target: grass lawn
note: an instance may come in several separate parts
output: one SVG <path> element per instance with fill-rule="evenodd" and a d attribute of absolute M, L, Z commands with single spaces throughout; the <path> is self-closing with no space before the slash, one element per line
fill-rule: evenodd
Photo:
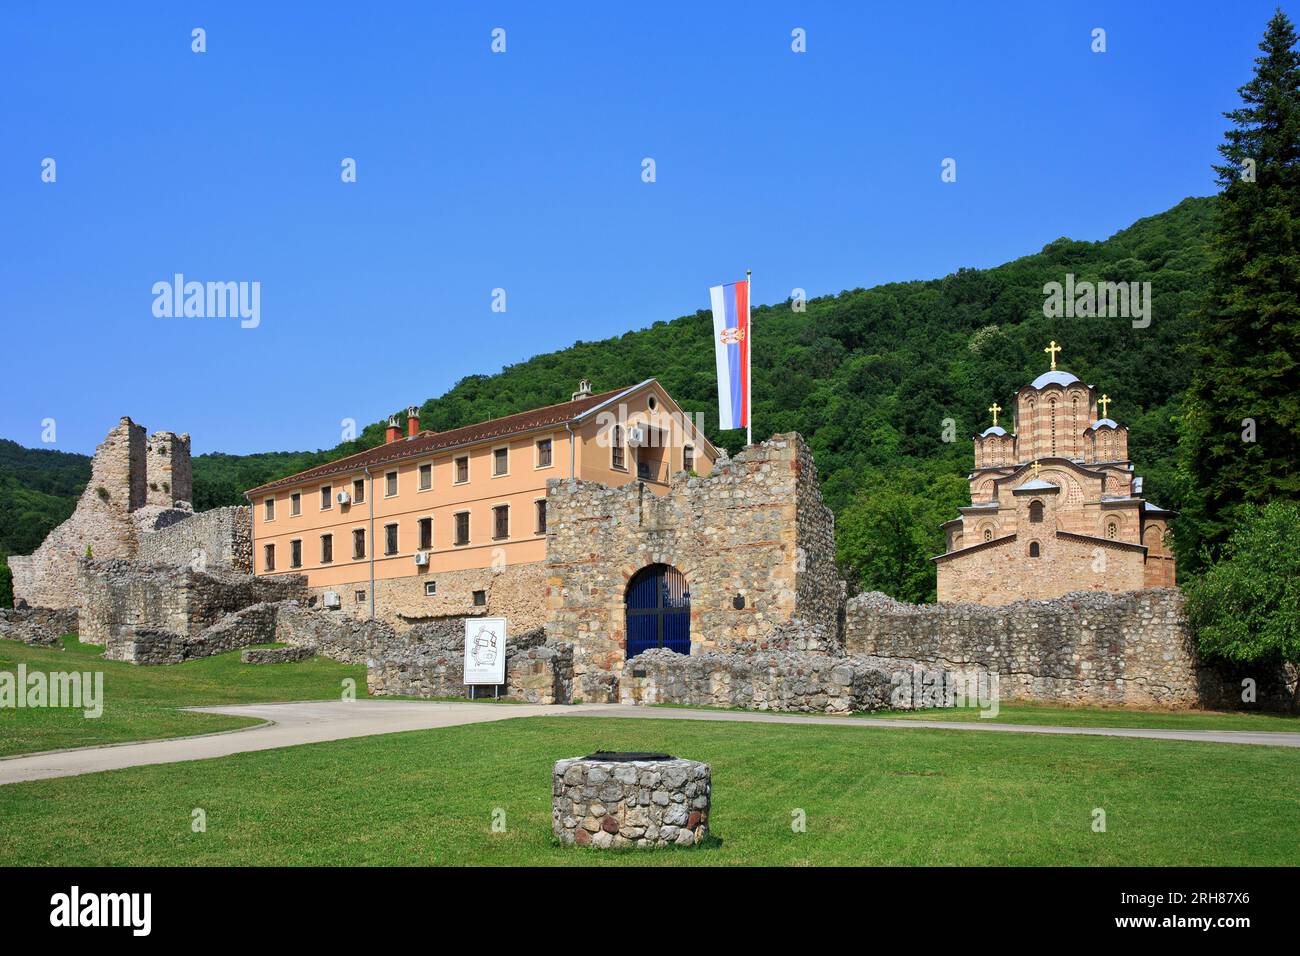
<path fill-rule="evenodd" d="M 60 647 L 39 648 L 8 640 L 0 640 L 0 670 L 15 672 L 21 662 L 30 671 L 104 672 L 103 716 L 88 720 L 81 710 L 64 708 L 0 709 L 0 756 L 38 751 L 216 732 L 257 724 L 255 719 L 180 711 L 183 706 L 339 698 L 344 678 L 354 678 L 358 696 L 366 696 L 365 668 L 316 657 L 300 662 L 269 665 L 243 665 L 238 652 L 167 666 L 139 666 L 102 659 L 102 646 L 79 644 L 75 636 L 67 636 Z"/>
<path fill-rule="evenodd" d="M 1175 730 L 1218 730 L 1300 732 L 1300 715 L 1260 712 L 1140 710 L 1120 708 L 1079 707 L 1028 703 L 1002 703 L 995 718 L 982 718 L 978 708 L 954 708 L 918 711 L 883 711 L 854 715 L 860 717 L 884 717 L 892 719 L 913 719 L 1012 724 L 1028 724 L 1089 727 L 1157 728 Z"/>
<path fill-rule="evenodd" d="M 1082 737 L 1044 737 L 933 730 L 681 721 L 562 717 L 533 718 L 358 739 L 0 787 L 0 865 L 259 864 L 809 865 L 836 864 L 1292 865 L 1300 837 L 1300 750 L 1279 748 Z M 553 760 L 599 749 L 664 750 L 713 764 L 715 844 L 696 849 L 612 853 L 556 846 L 550 835 L 550 770 Z M 206 811 L 207 832 L 191 832 L 193 809 Z M 806 812 L 806 833 L 792 832 L 792 811 Z M 506 832 L 491 832 L 494 809 L 505 810 Z M 1095 807 L 1106 812 L 1106 833 L 1092 831 Z"/>

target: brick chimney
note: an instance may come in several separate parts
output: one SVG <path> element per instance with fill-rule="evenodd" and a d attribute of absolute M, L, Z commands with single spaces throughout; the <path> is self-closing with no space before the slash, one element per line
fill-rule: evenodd
<path fill-rule="evenodd" d="M 571 400 L 575 401 L 582 398 L 589 397 L 592 393 L 591 382 L 584 377 L 579 383 L 577 392 L 572 393 Z"/>
<path fill-rule="evenodd" d="M 413 405 L 407 408 L 407 437 L 413 437 L 420 431 L 419 414 L 419 408 Z"/>
<path fill-rule="evenodd" d="M 397 415 L 392 415 L 388 421 L 386 431 L 386 443 L 391 443 L 398 440 L 401 435 L 401 430 L 398 424 Z"/>

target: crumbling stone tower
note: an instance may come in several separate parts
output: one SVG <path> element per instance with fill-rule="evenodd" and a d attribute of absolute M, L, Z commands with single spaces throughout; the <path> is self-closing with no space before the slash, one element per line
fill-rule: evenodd
<path fill-rule="evenodd" d="M 144 465 L 144 476 L 146 484 L 145 504 L 171 509 L 179 502 L 192 503 L 192 478 L 190 448 L 190 437 L 187 433 L 179 435 L 169 431 L 158 431 L 149 436 L 145 446 Z"/>

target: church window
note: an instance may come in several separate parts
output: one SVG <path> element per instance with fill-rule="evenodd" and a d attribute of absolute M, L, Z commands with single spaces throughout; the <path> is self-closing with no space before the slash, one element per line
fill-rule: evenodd
<path fill-rule="evenodd" d="M 1029 521 L 1032 523 L 1041 523 L 1043 520 L 1043 515 L 1044 507 L 1041 501 L 1034 500 L 1029 507 Z"/>
<path fill-rule="evenodd" d="M 983 533 L 983 540 L 987 542 L 992 540 L 993 536 L 992 529 L 986 528 Z"/>
<path fill-rule="evenodd" d="M 1117 538 L 1117 525 L 1114 521 L 1107 523 L 1106 538 L 1113 540 Z"/>
<path fill-rule="evenodd" d="M 1028 554 L 1030 558 L 1038 558 L 1040 555 L 1040 547 L 1038 541 L 1030 542 Z"/>
<path fill-rule="evenodd" d="M 1056 431 L 1056 403 L 1053 399 L 1049 404 L 1050 434 L 1050 452 L 1053 457 L 1057 454 Z"/>

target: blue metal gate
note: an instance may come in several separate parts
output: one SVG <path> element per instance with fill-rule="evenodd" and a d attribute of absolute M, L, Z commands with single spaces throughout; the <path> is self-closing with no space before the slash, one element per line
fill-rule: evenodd
<path fill-rule="evenodd" d="M 686 655 L 690 655 L 690 597 L 685 578 L 680 571 L 668 565 L 656 564 L 643 568 L 630 580 L 626 593 L 626 654 L 629 659 L 648 649 L 662 647 Z"/>

